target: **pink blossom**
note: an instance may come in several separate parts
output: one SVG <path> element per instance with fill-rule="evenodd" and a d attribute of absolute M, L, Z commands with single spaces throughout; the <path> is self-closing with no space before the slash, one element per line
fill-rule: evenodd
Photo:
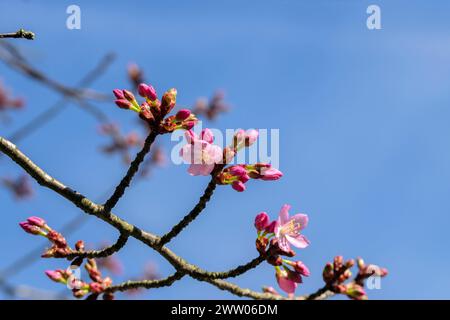
<path fill-rule="evenodd" d="M 302 282 L 301 277 L 297 277 L 293 275 L 293 273 L 279 267 L 277 267 L 276 270 L 276 276 L 277 282 L 280 288 L 290 296 L 293 296 L 298 284 Z"/>
<path fill-rule="evenodd" d="M 59 282 L 64 282 L 64 278 L 61 271 L 59 270 L 48 270 L 44 272 L 52 281 Z"/>
<path fill-rule="evenodd" d="M 281 208 L 275 229 L 275 234 L 279 244 L 280 248 L 286 251 L 290 251 L 290 244 L 298 248 L 306 248 L 309 244 L 309 240 L 304 236 L 299 233 L 306 227 L 308 223 L 308 216 L 305 214 L 297 214 L 289 218 L 289 213 L 290 205 L 285 205 Z"/>
<path fill-rule="evenodd" d="M 177 112 L 175 117 L 177 121 L 183 121 L 187 119 L 191 114 L 191 111 L 188 109 L 182 109 Z"/>
<path fill-rule="evenodd" d="M 209 175 L 213 170 L 216 164 L 221 162 L 223 157 L 222 149 L 218 146 L 212 144 L 214 137 L 212 133 L 209 129 L 204 129 L 199 137 L 191 130 L 186 131 L 185 136 L 188 143 L 180 150 L 180 154 L 186 162 L 191 164 L 188 171 L 191 175 Z"/>

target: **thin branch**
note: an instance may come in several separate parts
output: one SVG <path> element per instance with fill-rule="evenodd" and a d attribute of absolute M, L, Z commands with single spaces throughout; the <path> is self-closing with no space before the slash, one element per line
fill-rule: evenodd
<path fill-rule="evenodd" d="M 146 155 L 150 150 L 151 146 L 158 134 L 157 130 L 153 129 L 147 137 L 144 143 L 143 147 L 138 153 L 135 158 L 130 165 L 126 174 L 121 181 L 117 186 L 114 192 L 109 199 L 105 202 L 104 207 L 104 211 L 108 212 L 112 210 L 123 195 L 126 189 L 130 184 L 134 176 L 137 172 Z"/>
<path fill-rule="evenodd" d="M 18 142 L 26 136 L 32 133 L 46 124 L 52 119 L 65 110 L 69 102 L 65 96 L 52 106 L 40 113 L 23 126 L 10 135 L 9 140 L 14 142 Z M 110 65 L 114 59 L 114 54 L 109 53 L 105 55 L 94 68 L 89 72 L 77 83 L 77 86 L 82 88 L 91 85 L 97 78 L 103 74 Z M 92 107 L 86 107 L 87 103 L 82 100 L 78 100 L 78 104 L 85 110 L 89 112 Z M 105 122 L 105 115 L 98 116 L 99 109 L 95 108 L 96 112 L 96 118 Z"/>
<path fill-rule="evenodd" d="M 145 288 L 146 289 L 163 287 L 172 285 L 176 281 L 181 279 L 185 275 L 181 272 L 175 272 L 174 274 L 168 277 L 163 279 L 153 280 L 129 281 L 123 283 L 118 285 L 111 286 L 104 291 L 110 293 L 118 291 L 124 291 L 141 288 Z"/>
<path fill-rule="evenodd" d="M 189 224 L 203 211 L 207 203 L 211 198 L 216 187 L 215 175 L 213 175 L 198 203 L 196 205 L 183 219 L 174 226 L 172 228 L 169 232 L 162 236 L 160 241 L 158 245 L 163 246 L 169 242 L 175 237 Z"/>
<path fill-rule="evenodd" d="M 90 90 L 84 89 L 79 89 L 68 87 L 51 78 L 47 76 L 42 72 L 32 66 L 21 58 L 17 58 L 12 54 L 16 53 L 10 51 L 11 46 L 6 46 L 2 43 L 0 43 L 10 54 L 5 54 L 0 51 L 0 58 L 9 66 L 13 67 L 33 79 L 59 92 L 65 96 L 73 98 L 79 98 L 106 101 L 110 99 L 110 97 L 101 93 Z"/>
<path fill-rule="evenodd" d="M 21 38 L 29 40 L 34 40 L 35 36 L 35 35 L 33 32 L 24 30 L 25 29 L 19 29 L 17 32 L 13 33 L 8 33 L 0 34 L 0 38 Z"/>
<path fill-rule="evenodd" d="M 105 258 L 119 251 L 126 243 L 129 237 L 129 235 L 125 233 L 121 232 L 121 233 L 117 241 L 112 245 L 105 248 L 101 250 L 83 251 L 74 252 L 63 257 L 64 258 L 70 259 L 77 258 Z"/>

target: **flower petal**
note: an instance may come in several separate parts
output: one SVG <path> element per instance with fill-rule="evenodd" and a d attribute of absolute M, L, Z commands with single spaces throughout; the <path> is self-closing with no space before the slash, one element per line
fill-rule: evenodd
<path fill-rule="evenodd" d="M 279 213 L 280 224 L 282 225 L 286 224 L 289 220 L 289 211 L 291 207 L 290 205 L 286 204 L 284 204 Z"/>
<path fill-rule="evenodd" d="M 289 294 L 293 294 L 295 292 L 297 285 L 297 283 L 285 277 L 277 277 L 277 280 L 278 284 L 282 290 Z"/>
<path fill-rule="evenodd" d="M 308 224 L 309 219 L 307 215 L 306 214 L 302 214 L 298 213 L 300 214 L 296 214 L 290 218 L 294 220 L 295 220 L 296 223 L 300 224 L 300 230 L 303 230 Z"/>
<path fill-rule="evenodd" d="M 188 169 L 188 173 L 193 176 L 202 175 L 203 175 L 203 166 L 205 165 L 197 164 L 191 164 L 189 168 Z"/>
<path fill-rule="evenodd" d="M 308 239 L 303 235 L 298 235 L 297 237 L 293 237 L 288 235 L 285 235 L 286 238 L 289 243 L 298 248 L 306 248 L 310 243 Z"/>

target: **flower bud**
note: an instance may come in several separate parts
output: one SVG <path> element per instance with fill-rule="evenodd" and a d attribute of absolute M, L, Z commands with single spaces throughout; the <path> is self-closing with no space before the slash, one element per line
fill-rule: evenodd
<path fill-rule="evenodd" d="M 125 99 L 124 95 L 122 90 L 118 89 L 114 89 L 113 92 L 113 93 L 117 99 Z"/>
<path fill-rule="evenodd" d="M 27 222 L 32 225 L 37 226 L 42 228 L 46 226 L 46 224 L 45 220 L 41 218 L 36 216 L 32 216 L 27 219 Z"/>
<path fill-rule="evenodd" d="M 130 109 L 132 108 L 132 104 L 128 101 L 125 99 L 117 99 L 119 100 L 115 100 L 115 104 L 120 108 L 125 109 Z"/>
<path fill-rule="evenodd" d="M 273 168 L 269 168 L 271 169 L 263 170 L 261 178 L 262 180 L 267 181 L 277 180 L 281 178 L 283 176 L 282 172 L 276 169 Z"/>
<path fill-rule="evenodd" d="M 62 283 L 66 283 L 66 280 L 61 271 L 62 270 L 48 270 L 44 272 L 48 277 L 49 278 L 53 281 Z"/>
<path fill-rule="evenodd" d="M 183 121 L 187 119 L 191 114 L 191 111 L 188 109 L 180 109 L 176 114 L 175 119 L 178 121 Z"/>
<path fill-rule="evenodd" d="M 153 87 L 153 86 L 142 83 L 138 85 L 138 91 L 139 95 L 152 101 L 156 100 L 157 98 L 156 90 Z"/>
<path fill-rule="evenodd" d="M 96 282 L 93 282 L 89 284 L 89 288 L 90 292 L 96 293 L 100 293 L 103 292 L 103 287 L 100 283 Z"/>
<path fill-rule="evenodd" d="M 130 102 L 132 102 L 136 100 L 134 95 L 131 91 L 127 90 L 122 90 L 124 98 Z"/>
<path fill-rule="evenodd" d="M 45 237 L 45 234 L 41 229 L 40 227 L 33 225 L 27 222 L 20 222 L 19 224 L 22 229 L 26 232 L 35 235 L 44 235 Z"/>
<path fill-rule="evenodd" d="M 269 233 L 273 233 L 275 232 L 275 228 L 277 224 L 277 221 L 275 220 L 271 222 L 265 229 L 265 231 Z"/>
<path fill-rule="evenodd" d="M 275 295 L 279 295 L 279 293 L 272 287 L 264 286 L 262 289 L 263 292 L 265 293 L 269 293 Z"/>
<path fill-rule="evenodd" d="M 267 213 L 265 212 L 260 212 L 255 218 L 254 224 L 256 229 L 259 231 L 261 231 L 265 229 L 270 223 L 270 219 Z"/>
<path fill-rule="evenodd" d="M 245 135 L 245 146 L 248 147 L 255 143 L 257 139 L 259 134 L 257 130 L 248 130 L 246 134 Z"/>
<path fill-rule="evenodd" d="M 165 92 L 161 100 L 161 104 L 160 108 L 163 115 L 166 115 L 175 107 L 176 101 L 177 90 L 175 88 L 171 88 L 173 89 L 169 89 L 166 93 Z"/>
<path fill-rule="evenodd" d="M 232 184 L 232 188 L 237 191 L 240 192 L 241 192 L 245 191 L 246 188 L 243 182 L 239 181 L 234 181 Z"/>

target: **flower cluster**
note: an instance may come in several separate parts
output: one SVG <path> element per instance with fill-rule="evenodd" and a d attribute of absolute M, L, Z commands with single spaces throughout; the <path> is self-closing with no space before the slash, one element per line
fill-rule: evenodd
<path fill-rule="evenodd" d="M 230 184 L 234 190 L 240 192 L 245 191 L 246 187 L 245 184 L 248 180 L 253 179 L 258 179 L 266 181 L 277 180 L 282 177 L 282 172 L 274 168 L 272 168 L 270 164 L 260 163 L 252 165 L 234 165 L 229 167 L 225 169 L 218 175 L 216 179 L 218 184 L 225 185 Z"/>
<path fill-rule="evenodd" d="M 190 130 L 198 121 L 194 114 L 189 109 L 183 109 L 177 112 L 175 115 L 165 118 L 172 110 L 175 106 L 176 102 L 177 90 L 174 88 L 170 89 L 164 93 L 160 101 L 157 95 L 156 91 L 153 86 L 142 83 L 138 85 L 138 94 L 145 99 L 140 105 L 131 91 L 116 89 L 113 92 L 116 98 L 115 102 L 118 107 L 131 110 L 137 112 L 140 118 L 146 121 L 151 128 L 156 127 L 159 133 L 169 133 L 175 130 L 180 129 Z"/>
<path fill-rule="evenodd" d="M 281 171 L 271 167 L 271 164 L 259 163 L 250 165 L 246 164 L 233 165 L 225 167 L 234 157 L 238 151 L 255 143 L 258 137 L 258 131 L 254 130 L 245 131 L 241 129 L 234 134 L 233 140 L 233 144 L 223 149 L 213 144 L 214 140 L 214 136 L 211 130 L 206 128 L 198 135 L 192 130 L 186 131 L 185 135 L 187 143 L 180 151 L 183 160 L 190 164 L 188 171 L 192 176 L 201 175 L 205 176 L 212 173 L 218 164 L 222 170 L 215 176 L 216 183 L 220 185 L 231 185 L 234 190 L 241 192 L 246 189 L 245 183 L 251 179 L 258 179 L 268 181 L 273 180 L 277 180 L 282 177 Z"/>
<path fill-rule="evenodd" d="M 114 294 L 104 291 L 111 286 L 112 282 L 111 278 L 107 277 L 103 278 L 95 260 L 96 259 L 87 259 L 85 266 L 85 268 L 92 282 L 85 282 L 80 279 L 74 274 L 73 270 L 69 268 L 66 270 L 59 269 L 55 270 L 48 270 L 44 272 L 51 280 L 65 285 L 72 290 L 73 296 L 77 298 L 82 298 L 89 294 L 88 299 L 96 299 L 99 295 L 103 293 L 103 299 L 108 300 L 113 300 Z"/>
<path fill-rule="evenodd" d="M 290 206 L 286 204 L 281 209 L 277 220 L 271 221 L 267 213 L 263 211 L 257 215 L 254 223 L 258 236 L 256 242 L 256 247 L 260 254 L 265 257 L 267 262 L 275 267 L 275 273 L 278 284 L 282 290 L 292 297 L 299 283 L 302 283 L 302 276 L 306 277 L 310 275 L 310 271 L 302 261 L 292 261 L 281 256 L 294 257 L 296 253 L 292 250 L 292 246 L 299 248 L 306 248 L 310 243 L 308 239 L 300 233 L 308 224 L 308 215 L 299 213 L 289 217 Z"/>
<path fill-rule="evenodd" d="M 39 217 L 33 216 L 27 219 L 26 221 L 19 223 L 20 227 L 26 232 L 35 235 L 43 236 L 49 240 L 52 246 L 45 251 L 42 255 L 43 258 L 58 257 L 65 257 L 70 254 L 74 253 L 74 250 L 68 246 L 66 239 L 58 232 L 54 230 L 46 224 L 45 220 Z"/>
<path fill-rule="evenodd" d="M 322 273 L 323 279 L 328 289 L 336 293 L 343 294 L 354 300 L 366 300 L 367 296 L 364 287 L 364 281 L 372 276 L 383 277 L 387 275 L 388 273 L 387 269 L 374 265 L 365 265 L 362 259 L 358 258 L 356 262 L 358 269 L 358 273 L 354 280 L 350 282 L 345 283 L 352 275 L 351 269 L 355 264 L 355 260 L 351 259 L 344 261 L 343 256 L 336 256 L 333 261 L 326 264 Z"/>

